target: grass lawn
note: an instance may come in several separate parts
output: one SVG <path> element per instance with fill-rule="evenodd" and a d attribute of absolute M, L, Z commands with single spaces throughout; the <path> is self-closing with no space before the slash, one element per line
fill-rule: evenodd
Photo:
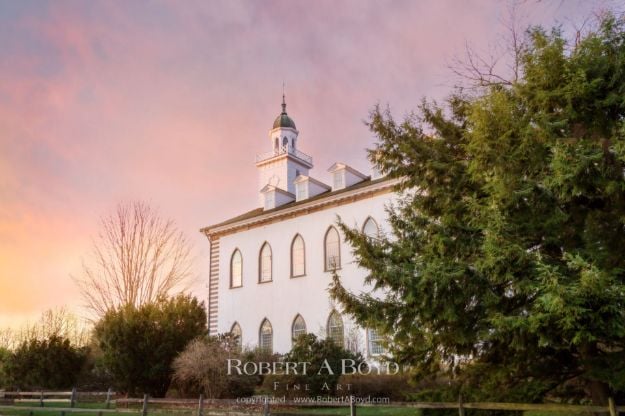
<path fill-rule="evenodd" d="M 195 414 L 189 410 L 185 411 L 169 410 L 155 410 L 149 412 L 149 416 L 170 416 L 174 415 L 178 416 L 184 414 L 190 415 Z M 30 416 L 30 410 L 22 409 L 11 409 L 0 407 L 0 416 Z M 60 416 L 60 410 L 51 407 L 43 409 L 33 410 L 32 416 Z M 102 416 L 141 416 L 141 411 L 129 410 L 120 410 L 122 411 L 108 412 L 103 412 Z M 83 412 L 81 411 L 65 412 L 65 416 L 97 416 L 97 408 L 92 410 Z"/>
<path fill-rule="evenodd" d="M 530 411 L 526 411 L 523 416 L 563 416 L 567 414 L 567 412 L 548 412 Z M 583 416 L 583 414 L 576 414 L 579 416 Z"/>
<path fill-rule="evenodd" d="M 76 408 L 95 409 L 106 409 L 106 404 L 103 402 L 77 402 L 75 405 Z M 70 408 L 70 402 L 45 402 L 45 405 L 43 409 L 52 408 Z M 40 403 L 36 402 L 22 402 L 20 403 L 15 403 L 14 406 L 23 407 L 38 407 Z"/>
<path fill-rule="evenodd" d="M 387 416 L 422 416 L 422 411 L 418 409 L 403 407 L 373 407 L 359 407 L 357 410 L 357 416 L 374 416 L 378 415 Z M 308 415 L 321 416 L 349 416 L 349 409 L 345 407 L 343 408 L 304 408 L 294 411 L 289 411 L 283 415 L 299 415 L 304 416 Z M 526 411 L 523 416 L 565 416 L 567 412 L 546 412 Z M 279 410 L 271 413 L 273 414 L 280 415 Z"/>
<path fill-rule="evenodd" d="M 358 416 L 422 416 L 421 410 L 407 407 L 377 406 L 358 407 L 357 412 Z M 298 416 L 349 416 L 349 407 L 332 407 L 312 408 L 305 408 L 286 410 L 282 412 L 278 409 L 273 409 L 272 414 L 285 416 L 289 415 Z M 103 403 L 79 403 L 77 409 L 84 409 L 88 411 L 65 412 L 65 416 L 97 416 L 97 411 L 105 407 Z M 46 407 L 32 410 L 32 416 L 60 416 L 60 408 L 69 407 L 68 403 L 46 403 Z M 189 409 L 155 409 L 148 412 L 150 416 L 196 416 L 196 411 Z M 0 416 L 30 416 L 31 410 L 5 407 L 0 406 Z M 141 416 L 140 410 L 134 409 L 123 409 L 113 412 L 103 412 L 101 416 Z M 524 413 L 524 416 L 565 416 L 563 412 L 537 412 L 529 411 Z M 15 407 L 37 407 L 30 404 L 21 404 Z M 209 410 L 205 409 L 207 415 Z"/>
<path fill-rule="evenodd" d="M 421 416 L 422 412 L 418 409 L 402 407 L 361 407 L 357 408 L 357 416 L 373 416 L 377 415 L 388 416 Z M 326 407 L 322 408 L 304 408 L 293 411 L 293 410 L 286 411 L 282 413 L 278 410 L 273 411 L 272 414 L 281 415 L 287 415 L 291 414 L 295 415 L 336 416 L 349 416 L 349 408 L 347 407 L 337 408 Z"/>
<path fill-rule="evenodd" d="M 20 409 L 8 409 L 0 407 L 0 415 L 5 416 L 30 416 L 30 410 Z M 59 416 L 61 411 L 50 408 L 48 409 L 37 410 L 33 411 L 33 416 Z M 93 416 L 97 414 L 93 412 L 81 412 L 66 412 L 66 416 Z M 125 415 L 132 416 L 139 416 L 140 412 L 135 413 L 124 413 Z M 119 413 L 115 412 L 116 413 L 109 413 L 112 415 L 116 415 Z"/>

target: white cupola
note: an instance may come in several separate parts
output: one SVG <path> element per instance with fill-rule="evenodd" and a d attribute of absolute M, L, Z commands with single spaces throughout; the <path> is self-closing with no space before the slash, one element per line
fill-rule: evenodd
<path fill-rule="evenodd" d="M 259 171 L 259 190 L 265 189 L 266 184 L 294 195 L 296 191 L 294 181 L 300 175 L 308 175 L 309 169 L 313 168 L 312 157 L 299 150 L 298 136 L 299 132 L 296 128 L 294 121 L 288 116 L 286 109 L 285 95 L 283 93 L 282 102 L 282 110 L 275 120 L 269 134 L 269 151 L 256 156 L 256 165 Z M 265 207 L 265 193 L 260 192 L 259 205 Z"/>

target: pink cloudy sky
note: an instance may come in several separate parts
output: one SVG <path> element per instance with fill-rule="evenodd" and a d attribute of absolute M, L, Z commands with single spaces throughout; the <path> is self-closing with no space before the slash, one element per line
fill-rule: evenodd
<path fill-rule="evenodd" d="M 80 313 L 81 301 L 70 275 L 79 273 L 82 258 L 88 254 L 91 236 L 96 235 L 99 217 L 112 209 L 119 201 L 146 200 L 176 222 L 194 243 L 197 256 L 195 294 L 205 296 L 208 244 L 198 229 L 255 207 L 257 187 L 254 155 L 269 149 L 267 133 L 279 109 L 282 81 L 286 81 L 288 109 L 300 132 L 300 148 L 315 157 L 315 176 L 326 181 L 326 169 L 337 160 L 369 172 L 363 151 L 373 140 L 363 121 L 374 104 L 388 105 L 400 117 L 415 107 L 423 96 L 442 98 L 456 80 L 446 66 L 463 52 L 466 41 L 485 53 L 499 46 L 510 4 L 503 1 L 335 1 L 99 1 L 0 1 L 0 326 L 16 326 L 39 315 L 44 309 L 65 306 Z M 566 31 L 582 25 L 585 16 L 615 3 L 604 1 L 522 1 L 518 13 L 523 23 L 562 24 Z"/>

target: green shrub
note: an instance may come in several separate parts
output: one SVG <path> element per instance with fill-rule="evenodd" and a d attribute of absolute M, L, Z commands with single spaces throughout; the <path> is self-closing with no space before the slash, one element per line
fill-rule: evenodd
<path fill-rule="evenodd" d="M 311 334 L 300 335 L 291 351 L 282 358 L 284 362 L 309 362 L 306 374 L 273 375 L 264 377 L 261 389 L 263 393 L 289 397 L 295 397 L 325 395 L 343 395 L 347 392 L 338 386 L 341 375 L 341 360 L 352 360 L 358 365 L 365 362 L 361 354 L 352 352 L 345 349 L 328 339 L 322 340 Z M 326 362 L 332 371 L 326 371 L 324 367 Z"/>
<path fill-rule="evenodd" d="M 349 393 L 361 397 L 369 396 L 374 397 L 388 398 L 392 401 L 406 401 L 410 393 L 415 391 L 415 387 L 410 385 L 408 376 L 403 374 L 392 375 L 388 374 L 378 374 L 361 375 L 355 374 L 353 375 L 344 375 L 340 377 L 338 383 L 343 386 L 349 386 Z"/>
<path fill-rule="evenodd" d="M 3 365 L 6 379 L 5 383 L 13 388 L 30 389 L 65 389 L 75 386 L 86 359 L 87 349 L 73 346 L 69 339 L 53 335 L 48 338 L 42 340 L 34 338 L 21 343 L 14 353 L 4 354 Z"/>
<path fill-rule="evenodd" d="M 102 368 L 113 377 L 116 390 L 136 397 L 147 393 L 155 397 L 163 397 L 168 390 L 173 373 L 171 366 L 174 359 L 190 341 L 206 333 L 206 314 L 204 305 L 195 298 L 183 294 L 170 299 L 161 299 L 155 303 L 135 307 L 131 305 L 108 312 L 96 325 L 95 332 L 102 355 Z"/>
<path fill-rule="evenodd" d="M 8 349 L 0 347 L 0 389 L 2 388 L 6 389 L 9 385 L 9 376 L 7 373 L 7 368 L 9 361 L 12 357 L 12 353 Z"/>

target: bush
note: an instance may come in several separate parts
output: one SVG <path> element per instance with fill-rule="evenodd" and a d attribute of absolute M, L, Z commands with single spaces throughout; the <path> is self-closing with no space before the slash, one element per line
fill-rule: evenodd
<path fill-rule="evenodd" d="M 105 368 L 103 361 L 103 354 L 96 341 L 92 340 L 88 347 L 84 365 L 79 375 L 77 383 L 77 387 L 84 391 L 106 391 L 107 389 L 115 384 L 112 374 Z"/>
<path fill-rule="evenodd" d="M 155 397 L 163 397 L 168 390 L 173 373 L 171 366 L 173 361 L 190 341 L 206 333 L 206 315 L 204 305 L 195 298 L 183 294 L 170 299 L 161 299 L 155 303 L 136 307 L 129 305 L 117 310 L 110 311 L 96 324 L 95 331 L 99 346 L 102 351 L 102 369 L 114 379 L 116 389 L 135 397 L 147 393 Z"/>
<path fill-rule="evenodd" d="M 329 339 L 321 340 L 312 334 L 300 335 L 290 352 L 283 357 L 284 362 L 308 362 L 307 374 L 272 375 L 265 377 L 261 388 L 264 393 L 294 397 L 323 395 L 344 394 L 345 392 L 338 386 L 341 375 L 341 360 L 346 359 L 354 360 L 357 365 L 365 362 L 361 354 L 346 350 Z M 325 361 L 331 367 L 332 373 L 323 369 Z"/>
<path fill-rule="evenodd" d="M 181 394 L 185 396 L 189 395 L 196 396 L 201 393 L 210 398 L 220 398 L 226 390 L 228 385 L 227 366 L 227 359 L 233 358 L 234 352 L 230 347 L 226 336 L 218 336 L 192 340 L 176 358 L 172 365 L 174 372 L 173 379 Z"/>
<path fill-rule="evenodd" d="M 392 375 L 388 374 L 374 374 L 364 375 L 355 374 L 351 375 L 342 375 L 339 379 L 338 384 L 345 386 L 349 385 L 349 389 L 348 393 L 360 397 L 365 397 L 367 396 L 388 398 L 392 401 L 406 401 L 411 393 L 415 391 L 415 387 L 410 385 L 408 376 L 403 374 Z"/>
<path fill-rule="evenodd" d="M 8 363 L 12 356 L 12 353 L 8 349 L 0 347 L 0 389 L 9 387 L 9 380 L 7 372 L 7 367 Z"/>
<path fill-rule="evenodd" d="M 32 339 L 22 342 L 13 354 L 4 352 L 3 364 L 7 385 L 18 388 L 35 390 L 44 389 L 63 389 L 70 388 L 75 385 L 86 359 L 87 349 L 73 346 L 68 339 L 53 335 L 46 339 Z"/>
<path fill-rule="evenodd" d="M 200 338 L 191 342 L 179 356 L 173 362 L 175 392 L 178 396 L 187 397 L 197 397 L 200 393 L 210 398 L 230 398 L 245 397 L 253 395 L 257 386 L 262 382 L 262 375 L 249 375 L 227 374 L 227 359 L 239 359 L 244 362 L 274 361 L 277 356 L 257 350 L 238 352 L 234 342 L 229 334 L 222 334 L 215 337 Z"/>

